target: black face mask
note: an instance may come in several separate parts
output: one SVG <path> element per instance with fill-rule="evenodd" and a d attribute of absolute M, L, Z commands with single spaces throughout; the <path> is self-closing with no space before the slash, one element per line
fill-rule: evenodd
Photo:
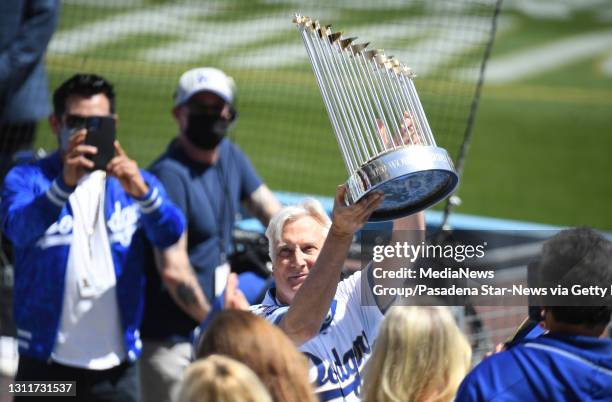
<path fill-rule="evenodd" d="M 206 150 L 212 150 L 218 145 L 225 136 L 233 119 L 227 119 L 216 114 L 192 114 L 190 113 L 188 118 L 187 127 L 185 133 L 191 143 L 201 149 Z"/>

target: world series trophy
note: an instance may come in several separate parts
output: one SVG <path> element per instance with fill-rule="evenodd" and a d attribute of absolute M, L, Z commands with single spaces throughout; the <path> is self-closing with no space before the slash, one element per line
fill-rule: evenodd
<path fill-rule="evenodd" d="M 344 38 L 341 32 L 332 32 L 330 24 L 322 28 L 318 21 L 296 14 L 293 20 L 300 32 L 348 173 L 346 203 L 353 204 L 372 191 L 381 191 L 384 195 L 384 202 L 371 216 L 370 221 L 389 220 L 413 214 L 439 202 L 451 194 L 459 183 L 451 158 L 445 150 L 437 146 L 412 80 L 416 76 L 410 69 L 392 56 L 386 56 L 382 50 L 367 50 L 368 43 L 355 44 L 355 37 Z"/>

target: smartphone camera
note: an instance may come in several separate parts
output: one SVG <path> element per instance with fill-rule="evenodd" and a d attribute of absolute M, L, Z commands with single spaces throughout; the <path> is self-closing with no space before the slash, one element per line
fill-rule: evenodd
<path fill-rule="evenodd" d="M 111 116 L 94 116 L 85 118 L 85 127 L 87 131 L 85 140 L 85 144 L 97 147 L 97 154 L 88 156 L 94 162 L 94 166 L 93 170 L 105 170 L 107 165 L 115 155 L 114 144 L 116 136 L 116 125 L 115 118 Z"/>
<path fill-rule="evenodd" d="M 85 127 L 86 127 L 88 131 L 93 130 L 100 130 L 105 123 L 109 118 L 110 117 L 93 116 L 95 117 L 89 117 L 85 119 Z M 114 121 L 114 119 L 110 118 L 111 119 Z"/>

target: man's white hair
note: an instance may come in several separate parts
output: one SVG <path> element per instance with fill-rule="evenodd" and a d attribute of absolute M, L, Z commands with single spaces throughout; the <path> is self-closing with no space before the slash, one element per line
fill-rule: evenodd
<path fill-rule="evenodd" d="M 269 242 L 269 254 L 272 261 L 274 261 L 276 244 L 280 242 L 284 226 L 289 222 L 293 222 L 303 217 L 308 216 L 314 219 L 321 225 L 323 235 L 326 236 L 331 225 L 331 220 L 323 208 L 320 202 L 309 197 L 297 205 L 285 206 L 273 216 L 266 230 L 265 234 Z"/>

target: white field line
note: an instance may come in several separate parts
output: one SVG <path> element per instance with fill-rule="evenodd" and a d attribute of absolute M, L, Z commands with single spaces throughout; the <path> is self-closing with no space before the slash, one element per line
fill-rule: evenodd
<path fill-rule="evenodd" d="M 49 47 L 49 53 L 66 54 L 75 54 L 116 42 L 131 35 L 142 34 L 164 34 L 169 36 L 179 32 L 186 32 L 190 29 L 196 28 L 201 25 L 187 19 L 192 18 L 201 18 L 216 11 L 210 7 L 195 6 L 184 4 L 176 4 L 152 8 L 142 11 L 132 11 L 56 33 L 53 37 Z"/>
<path fill-rule="evenodd" d="M 255 68 L 280 68 L 300 64 L 304 64 L 308 63 L 307 54 L 301 39 L 295 31 L 295 42 L 268 46 L 234 56 L 224 58 L 224 62 L 228 65 L 236 66 L 244 69 Z"/>
<path fill-rule="evenodd" d="M 503 0 L 503 10 L 516 10 L 525 15 L 535 18 L 565 20 L 575 11 L 592 10 L 601 10 L 609 4 L 609 0 Z M 415 4 L 423 5 L 426 11 L 438 12 L 442 9 L 457 11 L 465 10 L 468 14 L 472 6 L 493 5 L 495 0 L 465 0 L 440 3 L 435 1 L 417 0 L 334 0 L 333 7 L 366 10 L 397 9 L 404 9 Z M 297 11 L 306 8 L 304 0 L 264 0 L 269 4 L 294 4 Z M 319 15 L 303 13 L 311 17 L 320 17 Z"/>
<path fill-rule="evenodd" d="M 571 18 L 572 11 L 569 5 L 562 2 L 532 1 L 515 1 L 508 5 L 504 4 L 503 6 L 506 10 L 510 8 L 520 12 L 525 15 L 538 19 L 551 20 L 565 20 Z"/>
<path fill-rule="evenodd" d="M 336 0 L 333 2 L 328 3 L 334 7 L 341 8 L 359 9 L 363 10 L 374 9 L 390 9 L 403 8 L 409 6 L 414 3 L 419 3 L 423 0 L 379 0 L 375 1 L 367 0 Z M 309 14 L 310 10 L 307 12 L 300 12 L 305 8 L 309 8 L 305 4 L 304 0 L 265 0 L 265 3 L 270 4 L 293 4 L 298 12 L 313 18 L 321 18 L 322 14 Z"/>
<path fill-rule="evenodd" d="M 487 65 L 486 74 L 486 82 L 499 84 L 513 82 L 550 71 L 565 65 L 587 59 L 608 51 L 612 48 L 612 31 L 603 31 L 594 33 L 578 35 L 548 44 L 535 47 L 508 55 L 492 58 Z"/>
<path fill-rule="evenodd" d="M 423 77 L 434 72 L 438 68 L 451 61 L 477 48 L 481 48 L 489 39 L 491 24 L 491 18 L 485 17 L 461 17 L 454 21 L 449 19 L 444 27 L 438 27 L 434 35 L 427 39 L 418 42 L 413 46 L 394 53 L 396 57 L 411 67 L 419 76 Z M 510 29 L 514 24 L 514 20 L 510 17 L 501 16 L 498 22 L 498 33 Z"/>
<path fill-rule="evenodd" d="M 195 26 L 183 28 L 174 32 L 180 39 L 156 48 L 145 50 L 143 54 L 144 59 L 154 62 L 187 62 L 197 60 L 203 56 L 221 53 L 237 46 L 242 46 L 266 39 L 271 36 L 285 32 L 289 35 L 295 34 L 295 29 L 291 21 L 292 14 L 288 11 L 259 18 L 225 23 L 208 22 L 199 24 Z"/>
<path fill-rule="evenodd" d="M 604 75 L 612 77 L 612 55 L 611 55 L 607 57 L 602 64 L 602 71 Z"/>
<path fill-rule="evenodd" d="M 565 20 L 571 17 L 574 12 L 587 10 L 588 11 L 601 10 L 610 5 L 609 0 L 503 0 L 503 11 L 514 10 L 536 19 L 559 20 Z"/>
<path fill-rule="evenodd" d="M 279 68 L 299 64 L 307 63 L 307 54 L 298 30 L 293 26 L 290 39 L 292 39 L 290 43 L 277 44 L 258 48 L 240 55 L 227 58 L 230 63 L 246 64 L 250 67 L 255 68 Z M 365 25 L 352 28 L 342 29 L 346 36 L 358 36 L 357 44 L 366 41 L 373 43 L 370 48 L 379 44 L 389 43 L 398 39 L 414 37 L 420 35 L 411 24 L 410 21 L 403 21 L 404 25 L 393 25 L 400 22 L 394 22 L 386 24 Z"/>
<path fill-rule="evenodd" d="M 62 4 L 79 5 L 86 5 L 112 9 L 113 8 L 125 8 L 144 5 L 145 1 L 143 0 L 106 0 L 102 1 L 98 0 L 62 0 Z"/>
<path fill-rule="evenodd" d="M 491 21 L 488 17 L 475 17 L 469 18 L 465 17 L 451 18 L 419 18 L 398 20 L 381 24 L 360 25 L 353 28 L 348 27 L 342 30 L 347 37 L 358 36 L 357 43 L 371 42 L 370 48 L 386 48 L 386 54 L 393 55 L 402 62 L 412 67 L 419 76 L 424 76 L 450 60 L 480 46 L 488 40 Z M 251 68 L 279 68 L 291 65 L 307 63 L 307 56 L 300 35 L 295 30 L 295 40 L 291 42 L 263 47 L 240 55 L 227 58 L 230 63 L 246 65 Z M 500 30 L 507 30 L 512 24 L 510 17 L 504 17 L 500 22 Z M 415 46 L 400 49 L 402 40 L 414 39 Z M 470 27 L 469 31 L 461 32 L 466 26 Z"/>

